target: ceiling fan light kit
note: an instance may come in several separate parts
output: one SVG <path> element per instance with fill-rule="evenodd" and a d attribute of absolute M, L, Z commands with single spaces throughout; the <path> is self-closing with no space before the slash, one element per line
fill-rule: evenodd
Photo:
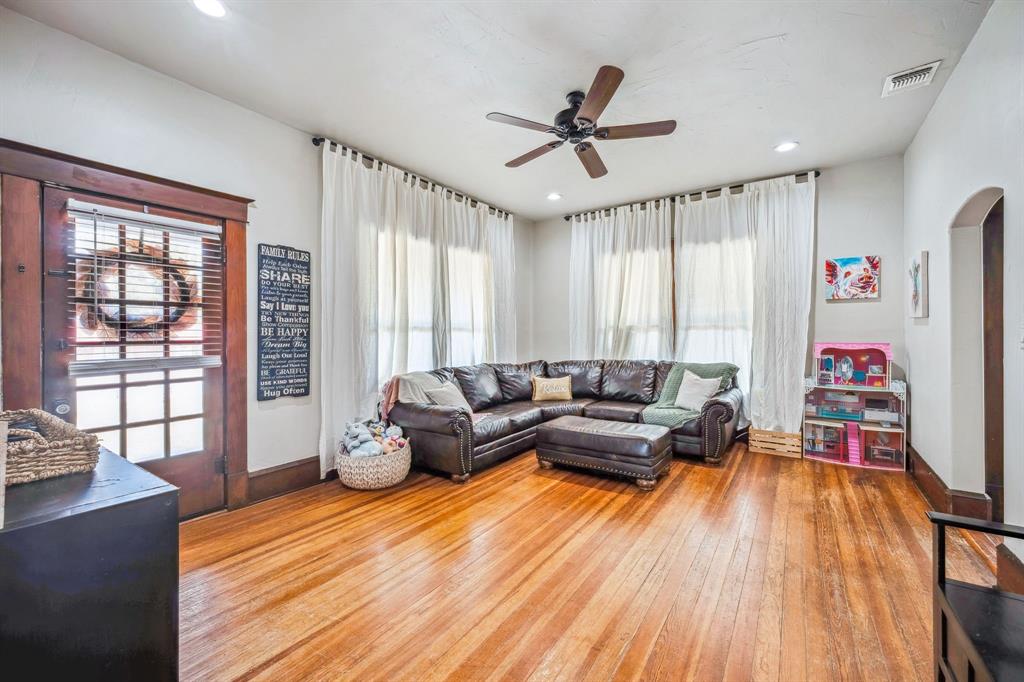
<path fill-rule="evenodd" d="M 600 68 L 588 93 L 577 91 L 570 92 L 566 97 L 569 107 L 557 113 L 552 126 L 496 112 L 490 113 L 485 117 L 492 121 L 552 134 L 559 138 L 506 163 L 506 167 L 515 168 L 535 159 L 569 142 L 574 146 L 574 151 L 591 178 L 598 178 L 607 174 L 607 169 L 593 144 L 587 139 L 612 140 L 659 136 L 671 134 L 676 129 L 676 122 L 672 120 L 619 126 L 598 127 L 597 121 L 624 78 L 624 72 L 617 67 L 605 65 Z"/>

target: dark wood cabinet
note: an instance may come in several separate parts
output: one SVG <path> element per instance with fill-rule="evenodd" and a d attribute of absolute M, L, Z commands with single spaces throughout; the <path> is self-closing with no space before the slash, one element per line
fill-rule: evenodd
<path fill-rule="evenodd" d="M 936 682 L 976 682 L 1013 681 L 1024 679 L 1024 600 L 1021 596 L 993 588 L 975 585 L 947 578 L 945 565 L 946 528 L 951 527 L 1024 540 L 1024 527 L 934 512 L 927 512 L 933 524 L 933 559 L 934 669 Z"/>
<path fill-rule="evenodd" d="M 7 491 L 4 522 L 0 536 L 0 679 L 21 670 L 35 679 L 116 680 L 175 680 L 178 672 L 178 490 L 152 474 L 104 450 L 95 471 L 10 487 Z"/>

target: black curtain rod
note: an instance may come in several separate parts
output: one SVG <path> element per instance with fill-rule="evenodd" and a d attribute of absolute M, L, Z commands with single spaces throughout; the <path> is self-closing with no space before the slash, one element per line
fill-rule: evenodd
<path fill-rule="evenodd" d="M 616 209 L 649 202 L 666 201 L 674 203 L 678 197 L 682 197 L 725 189 L 731 190 L 742 189 L 745 184 L 792 175 L 797 177 L 806 176 L 813 172 L 815 178 L 820 177 L 822 171 L 818 170 L 809 170 L 780 176 L 771 176 L 754 180 L 750 180 L 724 187 L 719 186 L 690 191 L 639 201 L 630 202 L 623 204 L 591 210 L 584 211 L 563 217 L 566 222 L 571 221 L 574 217 L 592 213 L 602 213 Z"/>
<path fill-rule="evenodd" d="M 503 214 L 506 216 L 514 216 L 511 212 L 457 191 L 431 179 L 414 172 L 403 169 L 394 164 L 387 164 L 399 169 L 411 176 L 429 184 L 441 187 L 452 193 L 452 195 L 470 203 L 471 207 L 481 203 L 487 206 L 497 214 Z M 333 141 L 328 141 L 333 145 L 337 146 L 350 151 L 355 151 L 371 163 L 386 163 L 370 156 L 360 151 Z M 326 141 L 325 137 L 314 136 L 312 139 L 312 144 L 318 147 Z"/>

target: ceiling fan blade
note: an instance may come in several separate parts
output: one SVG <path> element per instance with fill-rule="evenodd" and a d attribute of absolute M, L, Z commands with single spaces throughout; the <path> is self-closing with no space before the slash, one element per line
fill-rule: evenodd
<path fill-rule="evenodd" d="M 609 140 L 637 138 L 659 136 L 671 134 L 676 128 L 676 121 L 672 120 L 662 121 L 628 125 L 612 126 L 597 128 L 594 133 L 595 138 Z"/>
<path fill-rule="evenodd" d="M 506 163 L 505 166 L 511 168 L 518 167 L 543 155 L 561 146 L 564 141 L 558 140 L 549 143 L 520 156 Z"/>
<path fill-rule="evenodd" d="M 532 121 L 509 115 L 497 112 L 491 112 L 486 115 L 487 119 L 492 121 L 543 132 L 547 132 L 552 129 L 552 126 Z"/>
<path fill-rule="evenodd" d="M 606 65 L 600 68 L 585 98 L 576 115 L 577 123 L 584 122 L 595 123 L 608 104 L 624 77 L 624 72 L 617 67 Z"/>
<path fill-rule="evenodd" d="M 596 149 L 593 145 L 587 142 L 583 142 L 575 146 L 575 151 L 580 160 L 590 176 L 595 179 L 603 176 L 607 174 L 607 170 Z"/>

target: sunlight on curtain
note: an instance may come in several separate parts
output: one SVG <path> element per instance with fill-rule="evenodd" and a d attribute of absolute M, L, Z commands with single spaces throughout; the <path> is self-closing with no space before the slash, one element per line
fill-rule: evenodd
<path fill-rule="evenodd" d="M 753 428 L 793 433 L 800 432 L 804 406 L 803 382 L 806 366 L 810 310 L 813 286 L 816 182 L 811 172 L 806 183 L 797 183 L 794 176 L 747 184 L 744 192 L 750 194 L 749 211 L 754 228 L 756 245 L 754 267 L 754 317 L 750 411 Z"/>
<path fill-rule="evenodd" d="M 572 224 L 570 271 L 570 351 L 573 358 L 667 359 L 672 356 L 672 315 L 671 212 L 666 201 L 641 204 L 576 217 Z"/>
<path fill-rule="evenodd" d="M 490 213 L 486 204 L 471 205 L 444 188 L 433 185 L 424 188 L 417 177 L 377 161 L 369 168 L 360 154 L 324 144 L 323 173 L 321 296 L 321 474 L 333 466 L 334 451 L 345 424 L 355 418 L 373 416 L 381 384 L 396 374 L 439 367 L 515 359 L 515 305 L 513 228 L 511 215 Z"/>
<path fill-rule="evenodd" d="M 740 420 L 745 425 L 749 414 L 753 320 L 753 297 L 754 233 L 748 210 L 748 197 L 746 193 L 732 194 L 728 188 L 723 188 L 719 196 L 709 197 L 705 191 L 697 201 L 690 195 L 676 201 L 674 226 L 676 327 L 675 360 L 691 362 L 729 362 L 740 367 L 737 382 L 744 395 L 744 410 Z"/>

